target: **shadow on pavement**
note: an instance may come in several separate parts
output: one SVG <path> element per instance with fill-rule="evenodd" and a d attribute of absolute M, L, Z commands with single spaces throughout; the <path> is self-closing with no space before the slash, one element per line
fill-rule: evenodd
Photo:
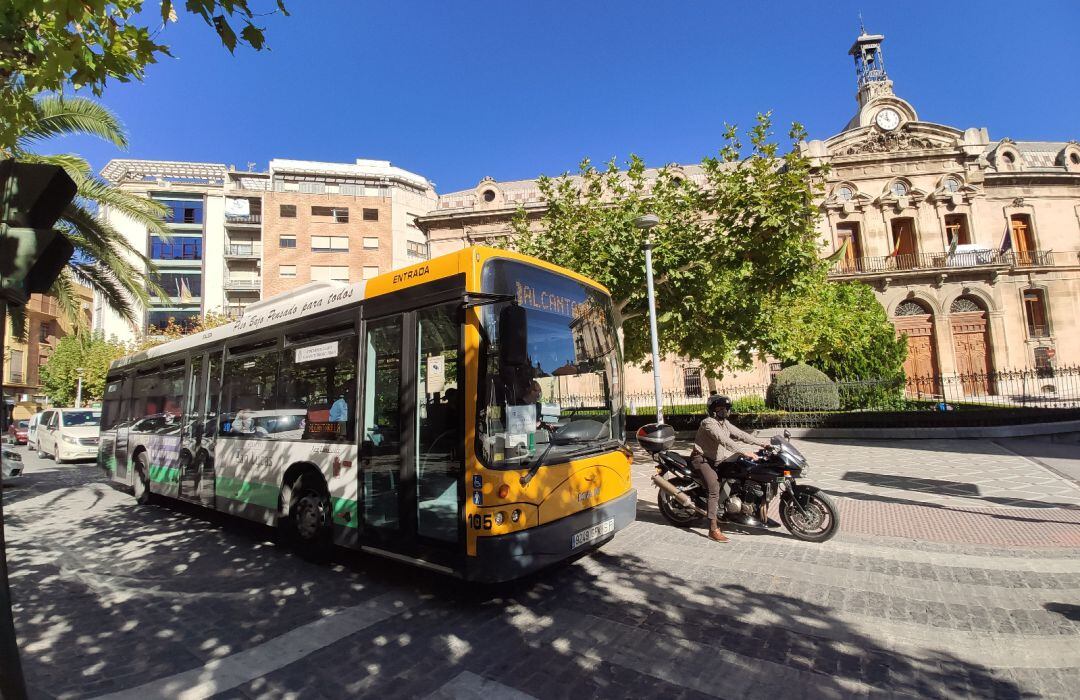
<path fill-rule="evenodd" d="M 269 529 L 179 503 L 139 508 L 87 474 L 81 488 L 57 478 L 54 498 L 28 509 L 8 510 L 9 556 L 16 621 L 27 679 L 34 695 L 84 697 L 135 686 L 251 648 L 333 612 L 380 597 L 403 611 L 230 693 L 340 697 L 361 694 L 424 696 L 467 670 L 539 697 L 725 696 L 753 681 L 779 690 L 777 673 L 803 672 L 801 695 L 846 696 L 855 682 L 924 697 L 1019 697 L 1021 689 L 1007 676 L 940 650 L 907 654 L 844 623 L 827 607 L 796 598 L 672 575 L 633 554 L 599 552 L 507 586 L 481 588 L 359 553 L 340 552 L 332 564 L 316 565 L 287 553 L 268 542 Z M 705 681 L 717 669 L 730 672 Z M 41 483 L 37 495 L 52 493 Z"/>

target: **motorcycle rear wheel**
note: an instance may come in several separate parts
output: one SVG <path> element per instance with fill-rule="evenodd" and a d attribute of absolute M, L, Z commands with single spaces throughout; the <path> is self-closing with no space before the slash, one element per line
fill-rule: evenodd
<path fill-rule="evenodd" d="M 798 485 L 796 494 L 785 493 L 780 505 L 780 516 L 784 525 L 792 535 L 801 540 L 809 542 L 824 542 L 832 538 L 839 529 L 839 516 L 836 507 L 828 496 L 815 487 Z M 799 499 L 802 509 L 794 502 L 795 497 Z"/>
<path fill-rule="evenodd" d="M 664 518 L 670 523 L 678 527 L 689 527 L 699 517 L 697 513 L 679 504 L 671 495 L 660 489 L 657 501 L 659 509 Z"/>

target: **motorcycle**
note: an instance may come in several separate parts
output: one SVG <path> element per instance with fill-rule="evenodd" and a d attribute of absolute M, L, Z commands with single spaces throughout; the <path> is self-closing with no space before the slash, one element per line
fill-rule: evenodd
<path fill-rule="evenodd" d="M 770 439 L 770 446 L 759 451 L 757 460 L 743 459 L 716 465 L 721 483 L 721 502 L 718 507 L 718 516 L 730 522 L 749 527 L 776 527 L 767 517 L 769 507 L 776 498 L 780 499 L 779 515 L 784 526 L 796 538 L 810 542 L 825 542 L 835 535 L 839 526 L 838 512 L 830 498 L 818 488 L 797 482 L 809 471 L 806 458 L 790 441 L 790 434 L 786 430 L 783 437 L 775 436 Z M 667 425 L 650 424 L 638 429 L 637 442 L 655 459 L 657 472 L 651 479 L 658 488 L 658 507 L 664 518 L 676 527 L 687 527 L 706 514 L 708 488 L 700 474 L 690 463 L 689 458 L 671 450 L 675 437 L 674 429 Z"/>

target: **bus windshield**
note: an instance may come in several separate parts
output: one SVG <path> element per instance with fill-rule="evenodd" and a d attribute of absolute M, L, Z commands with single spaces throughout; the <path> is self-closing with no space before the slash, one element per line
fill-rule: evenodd
<path fill-rule="evenodd" d="M 601 291 L 571 278 L 517 261 L 494 259 L 485 264 L 482 275 L 482 291 L 515 299 L 481 307 L 482 335 L 480 387 L 478 393 L 478 434 L 480 455 L 488 468 L 530 468 L 541 455 L 545 463 L 555 463 L 586 452 L 610 447 L 624 438 L 622 361 L 609 297 Z"/>

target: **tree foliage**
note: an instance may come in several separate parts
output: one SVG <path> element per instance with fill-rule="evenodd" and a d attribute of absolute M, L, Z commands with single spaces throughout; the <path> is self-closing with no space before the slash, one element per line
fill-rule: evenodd
<path fill-rule="evenodd" d="M 537 223 L 522 209 L 514 220 L 515 237 L 507 245 L 595 278 L 611 290 L 623 331 L 625 356 L 630 362 L 645 363 L 649 350 L 648 319 L 642 231 L 635 228 L 636 218 L 650 212 L 661 219 L 652 235 L 661 352 L 697 359 L 711 375 L 730 367 L 744 366 L 772 346 L 771 312 L 783 299 L 800 294 L 821 266 L 816 254 L 813 199 L 816 192 L 808 161 L 797 148 L 805 132 L 795 123 L 790 131 L 787 151 L 781 156 L 779 146 L 770 140 L 770 115 L 760 115 L 749 133 L 749 155 L 745 158 L 736 127 L 727 127 L 719 156 L 703 159 L 698 179 L 669 166 L 650 172 L 639 158 L 633 156 L 624 172 L 612 161 L 601 171 L 585 160 L 576 176 L 540 177 L 539 186 L 548 208 Z"/>
<path fill-rule="evenodd" d="M 47 363 L 41 368 L 40 378 L 44 393 L 53 405 L 70 406 L 74 404 L 78 381 L 78 367 L 83 369 L 82 397 L 84 404 L 100 400 L 103 396 L 107 371 L 110 363 L 128 353 L 128 346 L 117 341 L 105 339 L 102 335 L 80 332 L 61 338 Z"/>
<path fill-rule="evenodd" d="M 10 146 L 26 123 L 33 119 L 33 99 L 41 92 L 61 93 L 66 86 L 86 89 L 99 96 L 109 79 L 125 82 L 142 79 L 146 68 L 160 57 L 170 55 L 168 46 L 158 42 L 158 35 L 166 23 L 179 21 L 175 0 L 160 0 L 160 19 L 151 12 L 144 12 L 145 0 L 4 0 L 0 5 L 0 146 Z M 257 26 L 253 0 L 184 0 L 185 13 L 199 17 L 216 31 L 225 48 L 233 52 L 238 44 L 246 44 L 259 51 L 265 46 L 264 30 Z M 271 11 L 287 14 L 283 0 L 265 0 Z"/>
<path fill-rule="evenodd" d="M 906 342 L 897 336 L 894 328 L 870 287 L 860 282 L 829 283 L 820 272 L 802 293 L 785 298 L 770 314 L 773 331 L 770 347 L 771 355 L 785 363 L 806 362 L 838 380 L 871 379 L 885 381 L 903 379 L 903 366 L 907 351 Z"/>
<path fill-rule="evenodd" d="M 148 349 L 183 337 L 187 335 L 204 331 L 233 322 L 229 317 L 221 313 L 210 311 L 192 323 L 178 324 L 174 318 L 170 317 L 164 329 L 154 329 L 156 333 L 144 335 L 132 343 L 129 347 L 129 352 L 133 353 Z"/>
<path fill-rule="evenodd" d="M 613 159 L 601 170 L 584 160 L 575 176 L 541 177 L 538 184 L 546 206 L 539 218 L 521 208 L 513 221 L 514 237 L 504 244 L 592 277 L 610 288 L 623 331 L 626 360 L 647 366 L 650 348 L 642 231 L 634 223 L 644 213 L 656 214 L 661 222 L 652 232 L 660 351 L 699 361 L 711 377 L 769 356 L 789 364 L 806 361 L 834 377 L 900 378 L 906 350 L 869 287 L 858 283 L 832 284 L 826 278 L 831 259 L 818 258 L 815 227 L 821 171 L 814 171 L 797 146 L 805 134 L 799 124 L 792 125 L 785 154 L 771 139 L 771 119 L 761 114 L 749 135 L 749 154 L 746 158 L 735 127 L 727 127 L 719 156 L 703 159 L 698 176 L 670 166 L 651 171 L 634 155 L 622 171 Z"/>
<path fill-rule="evenodd" d="M 91 135 L 123 148 L 127 146 L 127 138 L 119 119 L 107 108 L 87 98 L 66 98 L 50 95 L 33 100 L 31 115 L 10 147 L 0 147 L 0 156 L 63 167 L 77 185 L 77 194 L 57 224 L 75 246 L 76 252 L 51 290 L 63 312 L 77 329 L 82 327 L 84 319 L 74 285 L 88 285 L 101 295 L 106 305 L 126 320 L 134 323 L 137 313 L 136 303 L 145 307 L 149 302 L 151 293 L 166 296 L 156 283 L 156 268 L 143 252 L 132 245 L 125 236 L 98 214 L 104 206 L 145 227 L 150 235 L 167 237 L 171 234 L 163 221 L 165 207 L 152 199 L 127 192 L 97 176 L 87 161 L 75 154 L 43 155 L 36 150 L 51 139 L 68 135 Z M 21 330 L 21 317 L 13 314 L 14 325 Z"/>

